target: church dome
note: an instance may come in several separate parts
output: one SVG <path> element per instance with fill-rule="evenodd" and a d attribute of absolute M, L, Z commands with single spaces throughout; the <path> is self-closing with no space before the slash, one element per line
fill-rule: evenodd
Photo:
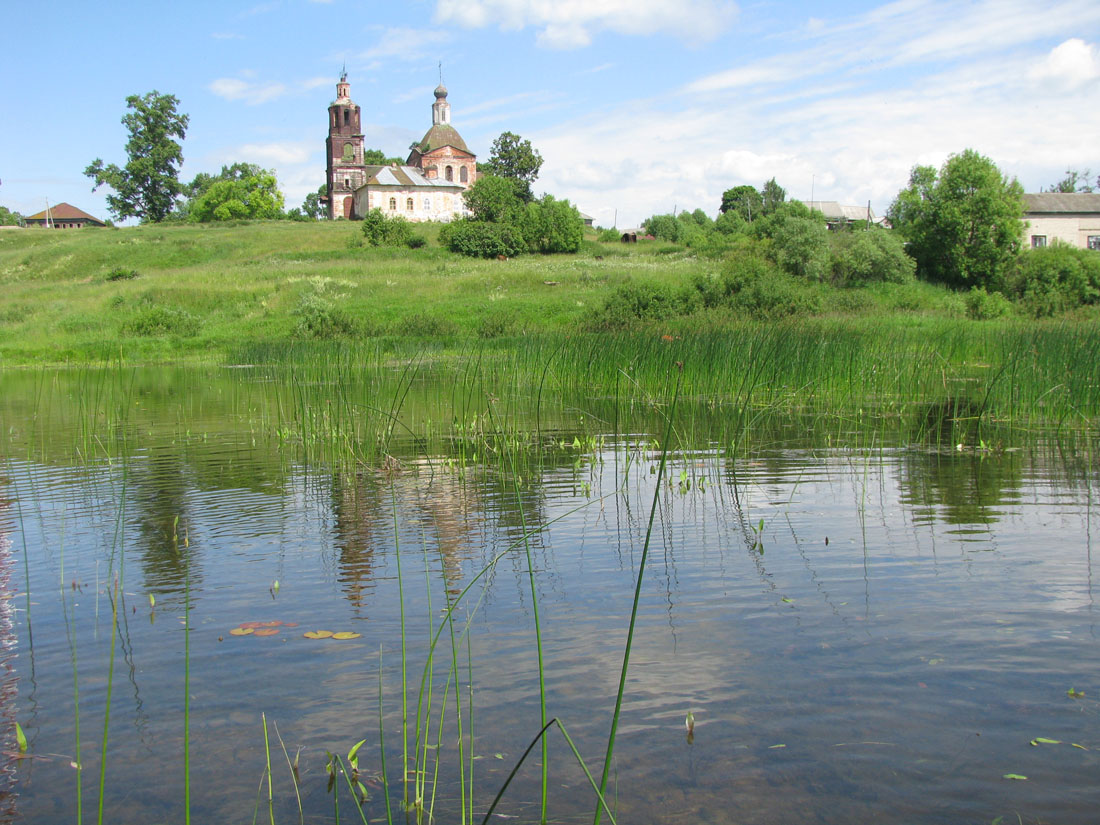
<path fill-rule="evenodd" d="M 445 86 L 441 83 L 434 91 L 435 99 L 444 99 L 448 96 L 448 91 Z"/>

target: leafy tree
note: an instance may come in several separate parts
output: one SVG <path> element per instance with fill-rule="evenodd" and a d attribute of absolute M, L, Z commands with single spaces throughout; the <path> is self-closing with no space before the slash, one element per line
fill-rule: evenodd
<path fill-rule="evenodd" d="M 325 215 L 325 208 L 324 204 L 327 199 L 327 184 L 322 184 L 315 193 L 309 193 L 306 197 L 302 205 L 301 209 L 304 214 L 310 218 L 315 219 L 322 219 Z"/>
<path fill-rule="evenodd" d="M 382 150 L 374 149 L 365 149 L 363 155 L 363 163 L 367 165 L 392 165 L 390 164 L 404 165 L 404 159 L 395 157 L 387 157 Z M 414 144 L 415 147 L 420 144 Z"/>
<path fill-rule="evenodd" d="M 9 209 L 0 205 L 0 226 L 19 226 L 23 224 L 24 216 L 17 212 L 9 210 Z"/>
<path fill-rule="evenodd" d="M 763 200 L 759 192 L 753 187 L 749 185 L 742 185 L 727 190 L 723 193 L 720 213 L 734 212 L 747 222 L 751 222 L 763 213 Z"/>
<path fill-rule="evenodd" d="M 481 167 L 490 174 L 513 181 L 517 195 L 527 203 L 533 199 L 531 185 L 537 178 L 544 159 L 539 152 L 532 147 L 531 142 L 511 132 L 505 131 L 492 143 L 489 160 Z"/>
<path fill-rule="evenodd" d="M 463 197 L 468 209 L 472 212 L 475 220 L 490 222 L 512 222 L 523 205 L 512 180 L 493 174 L 487 174 L 479 177 L 477 181 L 463 192 Z"/>
<path fill-rule="evenodd" d="M 547 193 L 540 199 L 526 205 L 519 223 L 520 229 L 530 251 L 543 254 L 556 253 L 574 253 L 579 250 L 583 239 L 584 223 L 577 209 L 566 200 L 557 200 Z"/>
<path fill-rule="evenodd" d="M 649 216 L 643 223 L 643 227 L 647 233 L 655 238 L 673 243 L 677 243 L 681 241 L 683 233 L 683 225 L 671 214 Z"/>
<path fill-rule="evenodd" d="M 773 248 L 777 263 L 789 274 L 816 281 L 823 280 L 828 272 L 830 257 L 828 230 L 824 223 L 809 217 L 788 217 L 777 229 L 773 239 L 774 243 Z"/>
<path fill-rule="evenodd" d="M 1047 191 L 1055 193 L 1074 193 L 1078 192 L 1089 193 L 1094 192 L 1094 187 L 1091 181 L 1091 171 L 1087 169 L 1082 172 L 1067 168 L 1065 178 L 1050 187 Z M 1100 175 L 1095 183 L 1100 187 Z"/>
<path fill-rule="evenodd" d="M 283 216 L 284 197 L 278 188 L 274 170 L 265 170 L 253 164 L 239 163 L 229 167 L 223 167 L 222 174 L 205 188 L 201 194 L 190 202 L 189 220 L 203 222 L 236 219 L 276 219 Z"/>
<path fill-rule="evenodd" d="M 786 196 L 786 190 L 778 184 L 773 176 L 770 180 L 765 183 L 761 191 L 762 209 L 764 215 L 772 214 L 778 209 L 781 204 L 785 202 Z"/>
<path fill-rule="evenodd" d="M 1017 181 L 1007 179 L 990 159 L 970 149 L 948 159 L 938 173 L 930 167 L 914 167 L 909 187 L 898 195 L 888 212 L 891 221 L 909 243 L 908 251 L 915 260 L 921 277 L 959 287 L 979 285 L 996 288 L 1001 287 L 1009 267 L 1019 250 L 1023 227 L 1023 189 Z"/>
<path fill-rule="evenodd" d="M 177 175 L 183 160 L 181 146 L 174 138 L 184 139 L 189 120 L 188 115 L 176 112 L 180 101 L 173 95 L 161 95 L 155 90 L 143 96 L 132 95 L 126 98 L 127 108 L 134 110 L 121 118 L 130 135 L 125 148 L 129 159 L 125 166 L 106 165 L 98 158 L 86 168 L 84 174 L 95 181 L 94 191 L 103 184 L 115 190 L 115 194 L 106 196 L 108 207 L 117 219 L 136 217 L 143 221 L 159 222 L 170 214 L 182 189 Z"/>

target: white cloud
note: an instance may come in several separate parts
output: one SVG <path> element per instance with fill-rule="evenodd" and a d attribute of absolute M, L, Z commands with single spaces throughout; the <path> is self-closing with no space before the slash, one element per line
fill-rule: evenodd
<path fill-rule="evenodd" d="M 437 0 L 435 19 L 441 23 L 453 23 L 469 28 L 481 28 L 495 24 L 505 30 L 519 30 L 529 26 L 538 29 L 537 38 L 538 45 L 559 49 L 579 48 L 590 44 L 595 34 L 604 30 L 627 35 L 648 35 L 668 33 L 688 42 L 711 41 L 730 27 L 737 15 L 737 5 L 731 0 Z"/>
<path fill-rule="evenodd" d="M 271 101 L 283 96 L 287 91 L 287 87 L 280 83 L 270 83 L 264 84 L 254 83 L 238 78 L 218 78 L 207 86 L 212 93 L 229 101 L 243 100 L 247 105 L 256 105 Z"/>
<path fill-rule="evenodd" d="M 245 144 L 234 150 L 236 159 L 258 164 L 265 167 L 274 165 L 276 169 L 285 166 L 307 163 L 318 150 L 317 140 L 308 141 L 280 141 L 265 143 L 251 143 Z"/>
<path fill-rule="evenodd" d="M 435 29 L 418 29 L 407 27 L 388 27 L 382 29 L 377 42 L 360 55 L 360 59 L 373 60 L 388 58 L 406 61 L 417 61 L 434 51 L 435 47 L 452 41 L 451 32 Z"/>
<path fill-rule="evenodd" d="M 1085 42 L 1078 38 L 1072 38 L 1055 47 L 1045 58 L 1032 67 L 1031 75 L 1034 79 L 1042 81 L 1052 81 L 1073 88 L 1100 77 L 1100 55 L 1096 46 Z"/>

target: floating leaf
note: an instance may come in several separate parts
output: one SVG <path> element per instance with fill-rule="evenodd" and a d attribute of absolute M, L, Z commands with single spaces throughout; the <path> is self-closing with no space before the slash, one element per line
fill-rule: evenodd
<path fill-rule="evenodd" d="M 241 636 L 250 635 L 254 633 L 256 629 L 249 627 L 238 627 L 230 630 L 230 634 L 234 636 Z"/>
<path fill-rule="evenodd" d="M 277 594 L 280 589 L 280 582 L 276 579 L 273 583 L 271 588 L 273 592 Z"/>
<path fill-rule="evenodd" d="M 16 721 L 15 726 L 16 735 L 18 746 L 19 753 L 26 753 L 28 747 L 28 743 L 24 733 L 19 723 Z"/>
<path fill-rule="evenodd" d="M 280 632 L 278 628 L 266 627 L 268 628 L 261 628 L 253 630 L 253 635 L 258 636 L 270 636 L 278 634 Z"/>
<path fill-rule="evenodd" d="M 1033 745 L 1044 744 L 1062 744 L 1061 740 L 1055 740 L 1047 738 L 1041 737 L 1037 737 L 1031 741 Z"/>
<path fill-rule="evenodd" d="M 304 638 L 315 639 L 323 639 L 332 637 L 334 635 L 332 631 L 324 630 L 318 630 L 314 631 L 308 631 L 303 634 Z"/>
<path fill-rule="evenodd" d="M 1081 691 L 1077 691 L 1075 688 L 1071 687 L 1067 692 L 1068 697 L 1076 699 L 1085 697 L 1085 692 Z"/>
<path fill-rule="evenodd" d="M 685 722 L 685 727 L 689 733 L 693 732 L 694 728 L 695 720 L 693 713 L 689 711 L 686 717 Z"/>
<path fill-rule="evenodd" d="M 1012 780 L 1023 781 L 1027 780 L 1027 776 L 1011 773 L 1003 775 L 1003 778 L 1007 780 Z"/>
<path fill-rule="evenodd" d="M 1071 747 L 1076 748 L 1083 750 L 1089 750 L 1088 748 L 1082 745 L 1074 743 L 1071 743 Z"/>
<path fill-rule="evenodd" d="M 498 759 L 499 760 L 503 760 L 504 757 L 503 754 L 498 752 L 494 754 L 494 758 Z"/>
<path fill-rule="evenodd" d="M 792 599 L 785 597 L 784 597 L 780 600 L 785 603 L 792 603 L 793 601 Z"/>
<path fill-rule="evenodd" d="M 774 744 L 776 745 L 769 746 L 768 750 L 769 749 L 782 749 L 787 747 L 786 744 Z"/>
<path fill-rule="evenodd" d="M 259 626 L 267 628 L 282 626 L 284 622 L 275 620 L 276 621 L 271 621 L 263 622 L 259 623 Z"/>
<path fill-rule="evenodd" d="M 294 622 L 286 622 L 282 625 L 287 628 L 294 628 L 298 627 L 298 623 Z"/>
<path fill-rule="evenodd" d="M 343 631 L 332 634 L 332 638 L 338 640 L 345 640 L 358 638 L 362 635 L 356 632 L 346 631 Z"/>
<path fill-rule="evenodd" d="M 266 626 L 264 622 L 256 621 L 250 621 L 248 622 L 244 622 L 239 625 L 239 628 L 254 629 Z"/>
<path fill-rule="evenodd" d="M 155 597 L 151 592 L 149 595 L 148 593 L 148 598 L 150 606 L 151 609 L 155 607 Z"/>

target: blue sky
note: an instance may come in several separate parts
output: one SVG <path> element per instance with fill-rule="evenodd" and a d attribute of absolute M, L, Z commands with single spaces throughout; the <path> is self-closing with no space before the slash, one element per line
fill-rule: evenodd
<path fill-rule="evenodd" d="M 94 158 L 123 164 L 125 96 L 153 91 L 174 94 L 190 118 L 181 179 L 240 160 L 275 169 L 289 207 L 324 182 L 326 114 L 341 67 L 346 64 L 354 100 L 362 106 L 366 145 L 400 157 L 427 130 L 440 60 L 452 107 L 452 122 L 478 157 L 487 158 L 493 139 L 507 129 L 530 139 L 546 160 L 535 189 L 568 198 L 603 225 L 633 226 L 654 212 L 701 208 L 714 215 L 725 188 L 775 177 L 792 197 L 867 203 L 884 212 L 915 164 L 940 165 L 950 154 L 974 147 L 1033 192 L 1058 180 L 1068 166 L 1100 173 L 1100 4 L 1094 0 L 1056 0 L 1040 5 L 1020 0 L 899 0 L 895 2 L 731 2 L 727 0 L 478 0 L 194 2 L 183 4 L 59 2 L 9 4 L 0 40 L 0 63 L 5 80 L 0 96 L 0 204 L 29 215 L 62 200 L 107 218 L 104 196 L 81 173 Z"/>

